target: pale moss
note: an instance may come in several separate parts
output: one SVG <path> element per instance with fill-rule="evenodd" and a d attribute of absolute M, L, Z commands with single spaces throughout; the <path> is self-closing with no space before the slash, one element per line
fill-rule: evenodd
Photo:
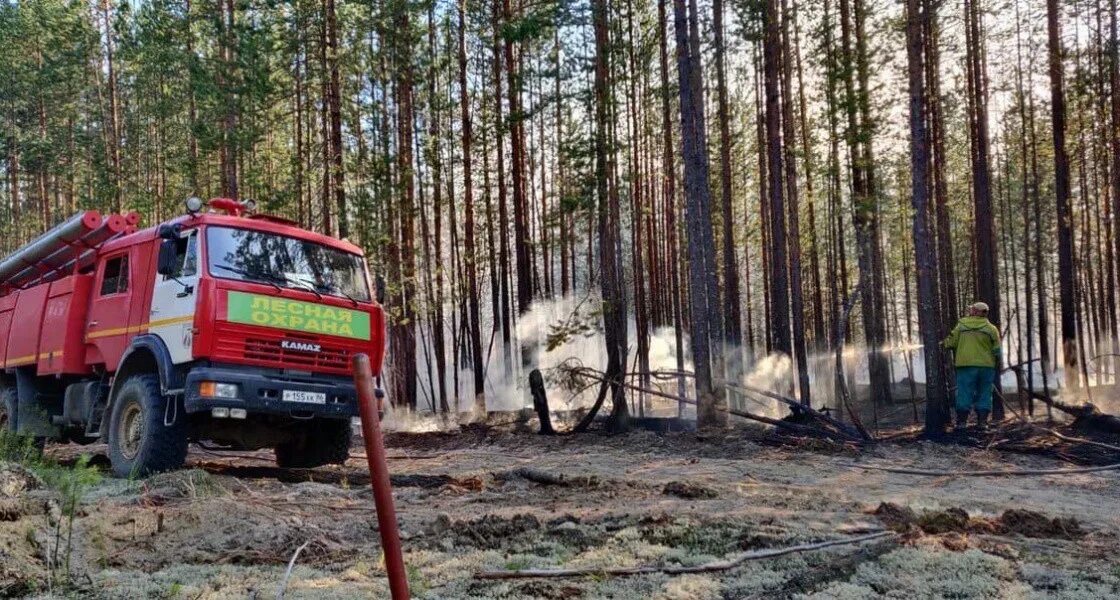
<path fill-rule="evenodd" d="M 96 574 L 91 597 L 107 599 L 167 598 L 174 589 L 175 597 L 198 598 L 209 600 L 231 600 L 252 597 L 275 597 L 287 566 L 251 567 L 228 565 L 213 566 L 203 565 L 177 565 L 148 574 L 131 571 L 106 570 Z M 388 590 L 383 577 L 359 582 L 344 580 L 340 575 L 308 567 L 296 566 L 289 581 L 285 597 L 290 600 L 321 598 L 327 600 L 341 600 L 388 597 Z"/>
<path fill-rule="evenodd" d="M 911 600 L 920 598 L 994 599 L 1008 597 L 1004 594 L 1011 589 L 1017 574 L 1014 564 L 1001 558 L 973 549 L 958 553 L 918 548 L 902 548 L 882 556 L 878 561 L 862 563 L 847 582 L 836 582 L 805 598 L 840 598 L 859 597 L 854 586 L 874 592 L 881 597 Z"/>
<path fill-rule="evenodd" d="M 1033 598 L 1086 599 L 1100 599 L 1120 597 L 1120 580 L 1115 573 L 1110 573 L 1104 570 L 1097 570 L 1090 574 L 1077 574 L 1061 569 L 1035 563 L 1025 563 L 1019 568 L 1023 578 L 1032 588 L 1026 597 Z"/>
<path fill-rule="evenodd" d="M 656 600 L 716 600 L 722 597 L 721 591 L 722 587 L 719 581 L 708 576 L 696 575 L 687 575 L 674 578 L 664 584 L 661 593 L 655 596 Z"/>
<path fill-rule="evenodd" d="M 883 597 L 871 588 L 865 586 L 847 582 L 839 582 L 831 585 L 826 589 L 812 595 L 811 597 L 817 600 L 872 600 Z"/>

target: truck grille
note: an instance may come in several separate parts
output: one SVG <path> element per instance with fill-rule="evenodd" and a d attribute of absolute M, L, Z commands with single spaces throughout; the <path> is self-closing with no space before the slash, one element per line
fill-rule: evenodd
<path fill-rule="evenodd" d="M 279 340 L 248 338 L 244 340 L 244 357 L 249 360 L 273 362 L 278 360 L 283 363 L 289 368 L 297 368 L 311 370 L 321 370 L 325 369 L 338 370 L 346 370 L 348 363 L 348 354 L 342 350 L 322 347 L 320 352 L 314 353 L 284 349 Z"/>
<path fill-rule="evenodd" d="M 344 374 L 349 372 L 352 350 L 327 344 L 312 336 L 304 336 L 278 332 L 275 336 L 257 329 L 250 330 L 234 325 L 227 325 L 219 328 L 214 344 L 214 358 L 220 360 L 230 360 L 269 367 Z M 283 340 L 308 342 L 320 346 L 320 352 L 308 352 L 284 348 Z"/>

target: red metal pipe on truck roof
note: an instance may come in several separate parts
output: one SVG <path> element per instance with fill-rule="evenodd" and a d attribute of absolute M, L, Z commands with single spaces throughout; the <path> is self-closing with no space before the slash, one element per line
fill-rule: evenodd
<path fill-rule="evenodd" d="M 138 221 L 139 216 L 136 212 L 128 215 L 111 215 L 105 218 L 99 227 L 91 231 L 81 238 L 65 245 L 49 256 L 0 284 L 15 288 L 21 288 L 52 280 L 91 266 L 96 256 L 97 247 L 121 235 L 126 235 L 136 231 L 135 224 L 129 224 L 129 216 Z"/>
<path fill-rule="evenodd" d="M 74 215 L 27 244 L 0 262 L 0 284 L 5 284 L 14 276 L 28 268 L 33 267 L 59 250 L 77 242 L 101 225 L 104 220 L 98 211 L 85 211 Z"/>

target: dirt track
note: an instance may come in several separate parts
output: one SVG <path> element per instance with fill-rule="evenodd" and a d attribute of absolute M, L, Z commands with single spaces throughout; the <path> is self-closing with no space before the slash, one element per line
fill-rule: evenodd
<path fill-rule="evenodd" d="M 859 455 L 849 450 L 790 448 L 747 442 L 743 432 L 697 440 L 697 435 L 636 433 L 613 437 L 543 438 L 532 434 L 475 430 L 456 434 L 390 435 L 391 470 L 415 598 L 727 598 L 807 596 L 825 598 L 923 598 L 1116 597 L 1120 592 L 1120 510 L 1120 472 L 1021 478 L 935 478 L 856 470 L 843 465 L 856 460 L 933 469 L 1051 468 L 1068 466 L 1048 459 L 929 444 L 885 445 Z M 275 598 L 293 550 L 310 540 L 288 584 L 287 598 L 387 598 L 370 493 L 360 457 L 339 468 L 287 473 L 274 468 L 267 452 L 224 457 L 194 450 L 188 470 L 134 482 L 107 479 L 88 494 L 74 532 L 77 597 Z M 723 573 L 678 576 L 592 577 L 549 580 L 482 581 L 473 577 L 480 569 L 583 568 L 652 565 L 694 565 L 734 556 L 744 551 L 839 538 L 890 524 L 903 533 L 888 540 L 752 562 Z M 43 592 L 42 565 L 34 532 L 46 530 L 49 512 L 31 510 L 0 521 L 0 593 Z M 1014 528 L 998 518 L 1008 509 L 1025 509 L 1051 517 L 1076 517 L 1076 529 Z M 913 517 L 903 525 L 872 513 L 884 501 Z M 64 446 L 50 451 L 63 460 L 80 449 Z M 540 475 L 564 477 L 560 485 L 543 484 Z"/>

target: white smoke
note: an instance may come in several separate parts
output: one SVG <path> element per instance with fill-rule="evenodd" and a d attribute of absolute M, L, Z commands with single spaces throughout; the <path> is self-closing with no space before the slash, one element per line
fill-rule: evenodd
<path fill-rule="evenodd" d="M 589 295 L 572 295 L 534 302 L 526 312 L 517 318 L 508 349 L 503 344 L 501 332 L 495 330 L 484 314 L 482 326 L 486 412 L 516 412 L 533 406 L 527 378 L 531 370 L 538 369 L 545 375 L 550 407 L 554 411 L 568 411 L 591 406 L 599 387 L 593 386 L 576 395 L 549 383 L 549 378 L 563 364 L 580 364 L 591 369 L 604 370 L 607 360 L 599 295 L 594 293 Z M 429 355 L 421 349 L 417 352 L 421 394 L 417 401 L 419 414 L 411 415 L 404 410 L 385 415 L 386 428 L 413 431 L 430 431 L 454 428 L 458 422 L 482 421 L 486 416 L 474 413 L 473 372 L 469 364 L 460 362 L 456 391 L 450 349 L 447 358 L 448 370 L 445 383 L 453 409 L 459 416 L 448 420 L 431 414 L 433 389 L 438 395 L 438 381 L 429 381 Z M 649 367 L 651 371 L 674 371 L 678 369 L 675 332 L 670 326 L 651 332 L 649 342 Z M 646 395 L 643 399 L 646 412 L 676 416 L 678 402 Z M 637 369 L 636 323 L 629 318 L 627 371 L 632 372 Z M 653 380 L 650 385 L 667 394 L 677 394 L 676 378 Z M 691 371 L 692 363 L 686 358 L 683 363 L 684 371 Z M 688 337 L 682 337 L 682 348 L 688 352 Z M 626 395 L 635 403 L 638 395 L 631 391 Z M 449 323 L 446 337 L 450 347 L 451 333 Z M 436 371 L 433 363 L 430 370 L 434 380 Z"/>

